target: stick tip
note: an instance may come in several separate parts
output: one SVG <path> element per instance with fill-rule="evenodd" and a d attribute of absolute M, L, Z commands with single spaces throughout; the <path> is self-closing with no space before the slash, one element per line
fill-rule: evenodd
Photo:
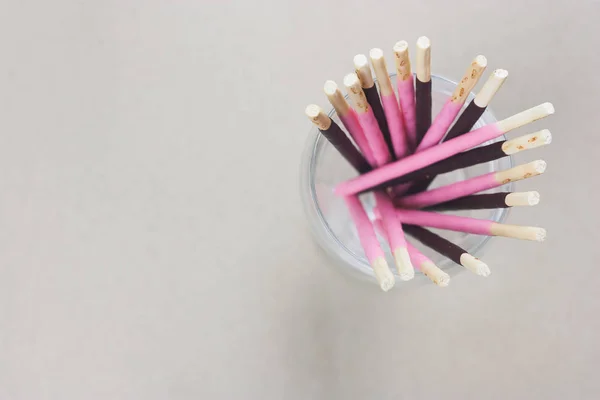
<path fill-rule="evenodd" d="M 535 237 L 538 242 L 544 242 L 547 236 L 547 231 L 543 228 L 537 228 L 536 230 Z"/>
<path fill-rule="evenodd" d="M 487 65 L 487 59 L 486 57 L 482 55 L 479 55 L 475 57 L 474 63 L 481 67 L 486 67 Z"/>
<path fill-rule="evenodd" d="M 494 75 L 496 78 L 504 80 L 505 79 L 508 77 L 508 71 L 504 69 L 497 69 L 494 71 Z"/>
<path fill-rule="evenodd" d="M 393 287 L 395 283 L 395 279 L 393 274 L 390 269 L 384 257 L 379 257 L 371 263 L 374 271 L 375 276 L 379 284 L 381 289 L 385 292 L 389 291 Z"/>
<path fill-rule="evenodd" d="M 462 265 L 469 270 L 477 275 L 485 277 L 489 276 L 491 274 L 491 270 L 489 268 L 485 263 L 468 253 L 463 253 L 460 258 L 461 265 Z"/>
<path fill-rule="evenodd" d="M 540 193 L 536 191 L 529 191 L 531 192 L 527 192 L 527 204 L 531 206 L 533 206 L 539 204 L 540 200 Z"/>
<path fill-rule="evenodd" d="M 540 138 L 544 144 L 550 144 L 552 141 L 552 136 L 550 130 L 546 129 L 543 129 L 540 133 Z"/>
<path fill-rule="evenodd" d="M 343 82 L 346 87 L 352 87 L 356 85 L 359 85 L 360 83 L 359 79 L 356 73 L 351 73 L 349 74 L 348 74 L 344 77 Z"/>
<path fill-rule="evenodd" d="M 541 107 L 544 110 L 547 115 L 550 115 L 555 113 L 555 109 L 552 103 L 548 102 L 541 104 L 540 108 Z"/>
<path fill-rule="evenodd" d="M 510 207 L 517 206 L 534 206 L 540 203 L 540 196 L 539 192 L 535 191 L 529 191 L 527 192 L 514 192 L 507 195 L 505 199 L 505 203 Z"/>
<path fill-rule="evenodd" d="M 531 163 L 531 164 L 534 170 L 539 174 L 544 173 L 547 167 L 547 163 L 543 160 L 536 160 Z"/>
<path fill-rule="evenodd" d="M 321 107 L 315 104 L 309 104 L 305 109 L 305 114 L 310 118 L 316 118 L 322 111 Z"/>
<path fill-rule="evenodd" d="M 374 48 L 370 50 L 369 55 L 371 59 L 376 60 L 383 58 L 384 54 L 382 49 L 378 48 Z"/>
<path fill-rule="evenodd" d="M 393 252 L 397 270 L 401 280 L 406 281 L 413 279 L 415 275 L 414 268 L 411 262 L 409 253 L 406 247 L 402 247 L 397 249 Z"/>
<path fill-rule="evenodd" d="M 363 54 L 358 54 L 354 56 L 353 60 L 355 68 L 358 69 L 364 68 L 368 66 L 368 62 L 367 57 Z"/>
<path fill-rule="evenodd" d="M 417 47 L 421 49 L 427 49 L 431 46 L 431 42 L 429 38 L 425 36 L 422 36 L 417 39 Z"/>
<path fill-rule="evenodd" d="M 324 85 L 324 90 L 325 94 L 329 96 L 333 95 L 337 92 L 338 88 L 337 84 L 333 81 L 331 80 L 327 80 Z"/>
<path fill-rule="evenodd" d="M 407 50 L 408 48 L 408 44 L 405 40 L 401 40 L 401 41 L 396 42 L 394 46 L 393 45 L 393 50 L 396 52 L 403 52 Z"/>
<path fill-rule="evenodd" d="M 437 285 L 441 287 L 447 287 L 450 281 L 450 276 L 439 268 L 428 259 L 420 264 L 420 270 L 432 281 Z"/>
<path fill-rule="evenodd" d="M 441 273 L 438 277 L 436 281 L 436 284 L 440 287 L 446 287 L 449 285 L 450 281 L 450 276 L 446 273 Z"/>

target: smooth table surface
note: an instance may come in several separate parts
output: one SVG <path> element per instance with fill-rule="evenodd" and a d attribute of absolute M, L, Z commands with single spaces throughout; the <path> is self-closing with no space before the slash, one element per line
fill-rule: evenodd
<path fill-rule="evenodd" d="M 3 1 L 0 17 L 0 369 L 0 400 L 141 399 L 598 399 L 600 355 L 598 171 L 600 78 L 599 32 L 600 3 L 596 1 L 414 1 L 410 2 L 274 1 L 114 1 Z M 516 185 L 521 190 L 539 189 L 543 198 L 538 208 L 513 211 L 509 222 L 545 226 L 550 234 L 545 244 L 494 239 L 483 257 L 494 271 L 487 280 L 463 272 L 446 288 L 405 284 L 388 294 L 339 272 L 312 242 L 298 196 L 298 165 L 310 124 L 302 112 L 307 103 L 327 104 L 321 88 L 326 78 L 339 81 L 351 68 L 354 54 L 381 46 L 392 68 L 391 46 L 402 38 L 413 44 L 420 34 L 431 37 L 433 72 L 458 80 L 474 55 L 488 56 L 489 68 L 507 68 L 511 74 L 491 107 L 500 118 L 545 101 L 553 101 L 558 114 L 534 127 L 552 129 L 553 145 L 517 158 L 520 162 L 543 157 L 549 165 L 546 175 Z"/>

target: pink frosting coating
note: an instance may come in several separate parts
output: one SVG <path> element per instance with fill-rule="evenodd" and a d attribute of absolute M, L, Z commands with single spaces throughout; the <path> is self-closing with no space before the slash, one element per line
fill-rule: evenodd
<path fill-rule="evenodd" d="M 456 117 L 462 108 L 462 104 L 456 104 L 448 100 L 445 104 L 442 109 L 436 117 L 429 129 L 425 134 L 421 142 L 417 148 L 416 152 L 419 152 L 434 146 L 438 144 L 442 140 Z"/>
<path fill-rule="evenodd" d="M 356 113 L 354 109 L 350 108 L 348 113 L 343 116 L 339 116 L 340 120 L 346 128 L 349 133 L 354 140 L 369 164 L 373 167 L 377 166 L 377 164 L 372 151 L 369 145 L 367 138 L 359 121 Z"/>
<path fill-rule="evenodd" d="M 400 221 L 397 216 L 393 203 L 387 194 L 382 191 L 377 191 L 375 194 L 378 212 L 380 213 L 384 228 L 387 235 L 388 242 L 393 252 L 397 249 L 406 247 L 406 240 Z"/>
<path fill-rule="evenodd" d="M 358 113 L 358 117 L 371 149 L 377 166 L 383 166 L 391 161 L 391 157 L 383 136 L 376 119 L 371 108 L 370 107 L 366 113 Z"/>
<path fill-rule="evenodd" d="M 420 269 L 421 264 L 425 262 L 431 262 L 431 260 L 414 247 L 414 246 L 409 243 L 407 243 L 407 248 L 412 264 L 416 267 Z"/>
<path fill-rule="evenodd" d="M 397 209 L 396 211 L 398 216 L 403 223 L 448 230 L 463 232 L 482 235 L 490 235 L 490 229 L 494 221 L 471 218 L 432 212 L 428 212 L 416 210 L 403 210 Z"/>
<path fill-rule="evenodd" d="M 399 108 L 395 94 L 393 93 L 386 96 L 381 96 L 382 105 L 384 110 L 390 133 L 391 139 L 396 157 L 399 159 L 404 157 L 409 154 L 409 149 L 406 135 L 404 125 L 403 117 Z"/>
<path fill-rule="evenodd" d="M 493 188 L 503 184 L 498 182 L 495 178 L 495 171 L 487 174 L 482 175 L 469 179 L 457 182 L 444 186 L 438 188 L 407 196 L 399 200 L 401 206 L 408 208 L 421 208 L 437 204 Z"/>
<path fill-rule="evenodd" d="M 397 82 L 398 96 L 401 109 L 403 113 L 404 123 L 407 138 L 410 147 L 414 149 L 416 142 L 416 114 L 414 82 L 414 78 L 412 75 L 406 80 L 398 80 Z"/>
<path fill-rule="evenodd" d="M 341 183 L 335 189 L 335 193 L 344 196 L 357 193 L 379 184 L 414 171 L 473 147 L 500 136 L 504 133 L 494 124 L 490 124 L 428 149 L 416 154 L 410 155 L 405 158 Z"/>
<path fill-rule="evenodd" d="M 384 253 L 378 241 L 372 225 L 360 201 L 357 196 L 349 196 L 344 198 L 352 219 L 356 227 L 359 238 L 367 259 L 372 263 L 376 258 L 384 256 Z"/>

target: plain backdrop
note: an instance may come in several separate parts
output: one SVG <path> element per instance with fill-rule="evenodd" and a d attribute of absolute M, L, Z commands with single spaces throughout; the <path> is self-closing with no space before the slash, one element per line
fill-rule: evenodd
<path fill-rule="evenodd" d="M 329 399 L 595 399 L 600 388 L 599 299 L 598 171 L 600 76 L 599 1 L 381 1 L 54 0 L 3 0 L 0 7 L 0 400 Z M 431 37 L 433 72 L 458 80 L 474 55 L 486 54 L 491 68 L 506 68 L 511 75 L 491 106 L 500 119 L 544 101 L 554 102 L 557 114 L 534 127 L 551 129 L 555 140 L 549 147 L 516 158 L 518 162 L 543 157 L 549 164 L 545 175 L 517 185 L 520 190 L 539 189 L 543 199 L 537 208 L 513 211 L 509 222 L 545 226 L 550 234 L 545 244 L 493 239 L 484 257 L 494 273 L 487 279 L 461 273 L 448 288 L 406 284 L 384 295 L 375 286 L 350 278 L 334 266 L 311 240 L 298 195 L 299 160 L 310 124 L 302 112 L 307 103 L 327 104 L 321 88 L 326 79 L 339 80 L 352 69 L 352 56 L 376 46 L 385 49 L 391 67 L 391 46 L 402 38 L 413 44 L 420 34 Z"/>

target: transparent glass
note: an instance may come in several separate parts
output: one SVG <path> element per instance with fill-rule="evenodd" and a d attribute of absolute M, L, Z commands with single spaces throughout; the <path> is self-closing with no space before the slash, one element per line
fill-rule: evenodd
<path fill-rule="evenodd" d="M 338 183 L 356 176 L 356 173 L 329 142 L 314 127 L 310 132 L 301 162 L 301 173 L 300 190 L 306 215 L 316 242 L 337 264 L 354 275 L 376 282 L 372 269 L 365 256 L 355 229 L 343 200 L 332 192 Z M 497 170 L 512 168 L 512 161 L 509 156 L 495 161 L 448 173 L 437 177 L 430 188 L 437 187 Z M 474 255 L 480 256 L 490 237 L 456 232 L 432 229 L 437 233 L 445 237 Z M 456 87 L 456 83 L 442 77 L 432 76 L 432 105 L 434 118 Z M 408 238 L 412 243 L 423 251 L 437 265 L 452 276 L 464 269 L 443 256 Z M 499 221 L 506 219 L 508 208 L 494 210 L 476 210 L 453 212 L 453 214 Z M 477 123 L 474 129 L 497 121 L 489 107 Z M 374 203 L 372 194 L 368 193 L 360 197 L 371 220 L 374 218 L 372 207 Z M 384 250 L 390 266 L 395 265 L 385 239 L 378 233 L 378 238 Z M 510 191 L 512 183 L 487 192 Z M 334 121 L 343 127 L 333 109 L 328 113 Z M 427 279 L 418 272 L 414 280 Z M 396 87 L 396 75 L 390 75 L 394 87 Z M 466 102 L 467 105 L 475 96 L 472 92 Z M 496 140 L 504 140 L 503 136 Z"/>

